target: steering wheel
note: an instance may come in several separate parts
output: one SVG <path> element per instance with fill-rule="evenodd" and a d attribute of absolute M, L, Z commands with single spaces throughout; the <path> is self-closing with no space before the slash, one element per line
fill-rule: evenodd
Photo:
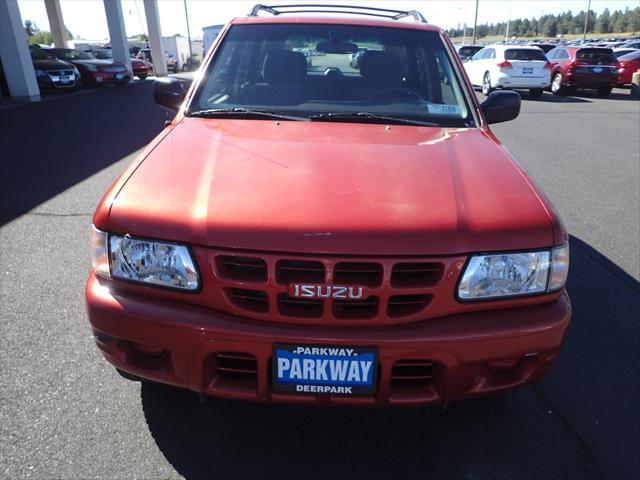
<path fill-rule="evenodd" d="M 398 96 L 398 94 L 415 98 L 415 99 L 422 100 L 422 96 L 415 91 L 411 89 L 403 87 L 392 87 L 380 91 L 374 94 L 367 98 L 367 101 L 371 101 L 386 97 Z"/>

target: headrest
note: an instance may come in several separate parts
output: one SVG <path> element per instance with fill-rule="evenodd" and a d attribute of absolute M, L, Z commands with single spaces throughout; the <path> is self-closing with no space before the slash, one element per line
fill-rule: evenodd
<path fill-rule="evenodd" d="M 361 75 L 366 79 L 369 85 L 384 87 L 389 87 L 400 86 L 402 82 L 403 74 L 401 62 L 397 56 L 386 52 L 370 50 L 362 55 L 359 62 Z"/>
<path fill-rule="evenodd" d="M 275 50 L 268 53 L 265 58 L 263 66 L 263 75 L 264 81 L 270 84 L 298 84 L 303 82 L 307 72 L 307 61 L 303 53 L 286 50 Z"/>

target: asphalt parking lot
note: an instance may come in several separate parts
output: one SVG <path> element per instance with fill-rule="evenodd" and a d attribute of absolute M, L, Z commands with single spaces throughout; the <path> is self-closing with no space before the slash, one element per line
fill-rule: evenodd
<path fill-rule="evenodd" d="M 0 204 L 0 475 L 4 478 L 414 478 L 493 479 L 509 478 L 634 479 L 640 471 L 640 216 L 640 102 L 619 89 L 607 100 L 586 94 L 579 97 L 524 99 L 520 118 L 494 127 L 495 133 L 530 172 L 556 206 L 572 235 L 572 262 L 568 288 L 573 301 L 574 317 L 565 348 L 551 376 L 535 386 L 501 396 L 452 404 L 447 409 L 433 408 L 375 410 L 256 405 L 215 400 L 200 405 L 196 394 L 162 386 L 123 381 L 96 350 L 84 312 L 83 287 L 89 268 L 88 236 L 92 211 L 109 184 L 120 174 L 138 150 L 161 130 L 167 115 L 153 104 L 149 80 L 120 89 L 113 88 L 0 110 L 0 157 L 2 161 Z"/>

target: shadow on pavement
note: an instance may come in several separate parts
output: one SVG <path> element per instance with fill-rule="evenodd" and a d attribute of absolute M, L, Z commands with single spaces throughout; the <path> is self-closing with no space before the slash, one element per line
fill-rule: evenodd
<path fill-rule="evenodd" d="M 638 380 L 640 284 L 584 242 L 573 237 L 569 286 L 575 312 L 563 354 L 548 378 L 536 386 L 501 396 L 451 404 L 446 412 L 437 407 L 402 409 L 347 409 L 253 404 L 212 399 L 201 405 L 193 392 L 152 384 L 143 384 L 141 394 L 142 408 L 151 433 L 161 451 L 178 472 L 188 478 L 294 478 L 452 478 L 456 479 L 547 478 L 633 478 L 639 470 L 639 420 L 640 386 Z"/>
<path fill-rule="evenodd" d="M 49 199 L 144 146 L 162 130 L 166 115 L 162 109 L 154 105 L 152 94 L 152 81 L 145 81 L 118 88 L 79 94 L 72 94 L 68 97 L 0 110 L 0 156 L 2 160 L 2 182 L 0 190 L 0 226 L 34 208 Z"/>

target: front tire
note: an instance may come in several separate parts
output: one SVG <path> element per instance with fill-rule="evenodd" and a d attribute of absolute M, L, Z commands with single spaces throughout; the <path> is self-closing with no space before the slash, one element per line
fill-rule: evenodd
<path fill-rule="evenodd" d="M 597 89 L 598 95 L 599 96 L 604 98 L 609 96 L 612 90 L 612 87 L 602 87 Z"/>
<path fill-rule="evenodd" d="M 555 95 L 561 96 L 565 94 L 565 89 L 562 84 L 562 75 L 559 73 L 557 73 L 553 76 L 550 87 L 550 91 Z"/>
<path fill-rule="evenodd" d="M 138 80 L 143 80 L 147 78 L 147 74 L 140 74 L 142 75 L 138 75 L 136 76 L 140 79 Z"/>
<path fill-rule="evenodd" d="M 491 80 L 489 72 L 486 72 L 483 78 L 482 89 L 482 91 L 483 95 L 488 96 L 493 90 L 492 86 L 491 85 Z"/>
<path fill-rule="evenodd" d="M 543 94 L 543 89 L 537 88 L 535 89 L 529 89 L 529 97 L 532 98 L 540 98 Z"/>

